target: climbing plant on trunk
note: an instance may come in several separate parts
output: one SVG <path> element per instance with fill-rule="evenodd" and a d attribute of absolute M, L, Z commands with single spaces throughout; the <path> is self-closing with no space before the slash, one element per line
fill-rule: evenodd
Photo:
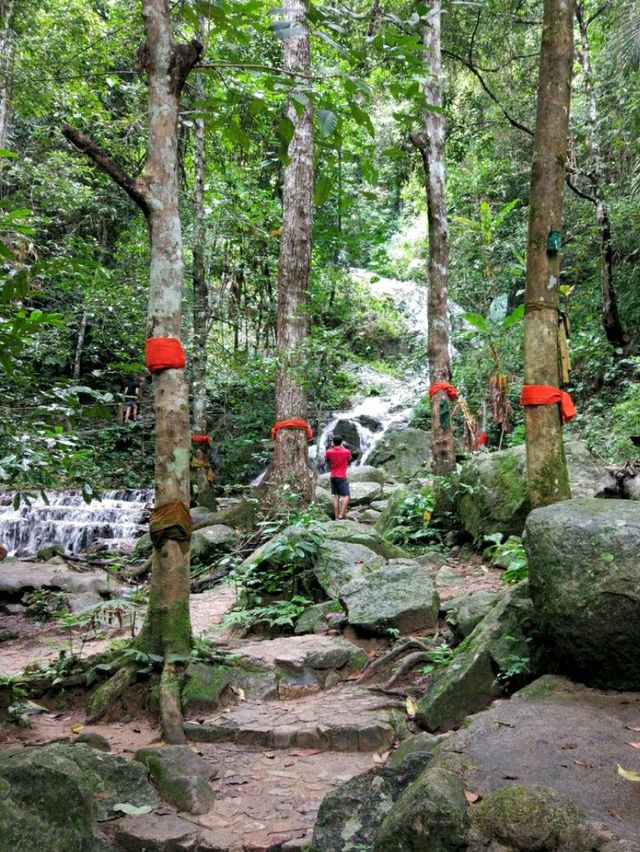
<path fill-rule="evenodd" d="M 175 44 L 168 0 L 142 0 L 146 40 L 140 55 L 148 82 L 148 147 L 144 175 L 133 179 L 81 132 L 68 126 L 62 130 L 67 139 L 121 186 L 143 211 L 149 226 L 151 254 L 147 339 L 173 340 L 171 351 L 180 353 L 181 310 L 183 271 L 182 241 L 178 199 L 177 164 L 177 127 L 180 96 L 188 74 L 202 52 L 200 43 Z M 171 356 L 149 366 L 154 372 L 155 446 L 155 509 L 150 526 L 154 544 L 150 596 L 145 624 L 136 642 L 139 649 L 164 656 L 160 690 L 160 711 L 166 741 L 185 742 L 176 673 L 177 661 L 188 656 L 192 638 L 189 611 L 189 541 L 191 533 L 189 492 L 190 433 L 187 380 L 180 357 Z M 120 694 L 135 677 L 135 669 L 123 668 L 94 694 L 89 717 L 99 719 L 114 696 Z"/>
<path fill-rule="evenodd" d="M 565 179 L 573 49 L 573 26 L 574 0 L 545 0 L 539 70 L 537 115 L 531 181 L 525 303 L 524 346 L 524 382 L 523 397 L 526 434 L 527 474 L 531 507 L 542 506 L 571 497 L 563 441 L 560 402 L 568 417 L 567 398 L 559 391 L 558 312 L 558 297 L 560 277 L 560 239 L 562 219 L 563 188 Z"/>
<path fill-rule="evenodd" d="M 420 152 L 424 168 L 427 197 L 429 240 L 428 339 L 428 361 L 431 386 L 431 423 L 433 466 L 434 472 L 441 475 L 449 473 L 455 466 L 454 443 L 450 412 L 449 396 L 454 394 L 453 388 L 446 389 L 451 380 L 451 368 L 449 348 L 448 289 L 449 263 L 449 239 L 446 203 L 445 164 L 445 121 L 442 110 L 441 0 L 429 0 L 427 24 L 423 29 L 424 61 L 426 74 L 424 88 L 426 107 L 424 113 L 424 133 L 411 135 L 411 140 Z"/>
<path fill-rule="evenodd" d="M 289 161 L 284 171 L 283 202 L 283 229 L 280 246 L 278 282 L 277 335 L 278 368 L 276 382 L 276 422 L 283 423 L 293 420 L 305 424 L 307 416 L 307 393 L 303 384 L 304 346 L 308 333 L 307 300 L 311 255 L 311 231 L 313 211 L 313 111 L 311 101 L 307 99 L 299 114 L 291 100 L 285 113 L 294 128 L 288 151 Z M 286 426 L 275 431 L 273 458 L 266 477 L 266 501 L 274 506 L 283 503 L 282 487 L 287 485 L 306 502 L 310 497 L 311 486 L 307 457 L 307 434 L 304 428 Z M 283 68 L 295 79 L 299 73 L 302 80 L 308 77 L 310 69 L 310 48 L 306 17 L 307 6 L 303 0 L 285 0 L 282 9 L 288 28 L 283 30 Z"/>

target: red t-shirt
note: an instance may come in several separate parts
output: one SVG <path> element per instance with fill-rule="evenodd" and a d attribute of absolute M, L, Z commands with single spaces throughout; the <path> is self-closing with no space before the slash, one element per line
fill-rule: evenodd
<path fill-rule="evenodd" d="M 347 468 L 352 456 L 350 451 L 341 445 L 339 446 L 332 446 L 325 452 L 325 460 L 329 463 L 330 469 L 330 476 L 333 478 L 347 478 Z"/>

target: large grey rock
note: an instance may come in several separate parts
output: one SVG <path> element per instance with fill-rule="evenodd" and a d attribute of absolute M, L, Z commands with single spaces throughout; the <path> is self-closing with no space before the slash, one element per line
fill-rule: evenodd
<path fill-rule="evenodd" d="M 527 519 L 525 543 L 530 565 L 530 588 L 537 615 L 545 636 L 556 656 L 561 670 L 591 685 L 621 689 L 640 689 L 640 665 L 637 660 L 640 643 L 640 507 L 636 501 L 583 499 L 566 501 L 533 511 Z"/>
<path fill-rule="evenodd" d="M 149 814 L 138 816 L 131 816 L 119 821 L 115 828 L 115 838 L 119 849 L 128 852 L 174 852 L 187 852 L 191 850 L 200 849 L 198 826 L 193 822 L 173 814 L 158 815 Z"/>
<path fill-rule="evenodd" d="M 525 470 L 525 445 L 519 445 L 495 453 L 477 454 L 464 464 L 460 476 L 460 482 L 465 488 L 461 492 L 458 502 L 458 512 L 465 530 L 475 538 L 498 532 L 507 535 L 521 535 L 529 508 Z M 565 450 L 572 494 L 576 498 L 593 497 L 604 492 L 607 487 L 615 488 L 615 483 L 607 469 L 594 458 L 582 443 L 576 441 L 565 444 Z"/>
<path fill-rule="evenodd" d="M 379 483 L 370 481 L 350 482 L 350 505 L 355 507 L 358 506 L 368 505 L 382 496 L 382 487 Z"/>
<path fill-rule="evenodd" d="M 343 588 L 355 578 L 381 567 L 386 560 L 369 548 L 357 543 L 338 541 L 332 541 L 330 547 L 325 548 L 321 553 L 313 568 L 313 572 L 320 585 L 328 597 L 335 600 L 339 599 Z"/>
<path fill-rule="evenodd" d="M 375 769 L 351 779 L 325 797 L 320 807 L 313 835 L 313 849 L 319 852 L 354 852 L 358 850 L 371 850 L 375 835 L 385 817 L 391 810 L 395 801 L 399 798 L 405 787 L 418 777 L 431 755 L 427 754 L 412 755 L 395 768 L 387 766 Z M 385 851 L 391 852 L 392 846 Z"/>
<path fill-rule="evenodd" d="M 221 524 L 214 524 L 193 532 L 190 548 L 191 559 L 205 564 L 213 561 L 233 549 L 236 543 L 236 533 L 231 527 Z"/>
<path fill-rule="evenodd" d="M 432 852 L 466 852 L 469 821 L 463 783 L 455 774 L 439 766 L 424 771 L 400 796 L 376 833 L 373 848 L 374 852 L 418 852 L 423 849 Z"/>
<path fill-rule="evenodd" d="M 30 590 L 43 588 L 59 590 L 71 594 L 79 594 L 92 593 L 99 596 L 110 597 L 115 595 L 119 586 L 104 572 L 95 572 L 75 571 L 63 564 L 54 564 L 50 561 L 45 564 L 31 563 L 12 559 L 3 561 L 0 565 L 0 595 L 17 596 Z"/>
<path fill-rule="evenodd" d="M 459 725 L 466 716 L 484 707 L 501 694 L 501 685 L 496 675 L 512 666 L 514 660 L 528 660 L 530 652 L 529 641 L 535 629 L 533 607 L 530 599 L 526 582 L 511 588 L 497 605 L 493 607 L 461 645 L 456 649 L 452 662 L 437 675 L 425 695 L 419 700 L 416 718 L 421 727 L 429 731 L 446 730 Z"/>
<path fill-rule="evenodd" d="M 345 542 L 362 545 L 387 559 L 403 557 L 407 555 L 400 547 L 388 541 L 379 533 L 368 525 L 348 520 L 343 520 L 322 525 L 321 529 L 323 537 L 329 542 Z"/>
<path fill-rule="evenodd" d="M 370 465 L 364 465 L 362 466 L 348 468 L 348 478 L 350 483 L 361 482 L 376 482 L 382 485 L 385 483 L 386 479 L 384 470 Z M 330 474 L 326 473 L 318 476 L 318 485 L 326 490 L 330 490 Z"/>
<path fill-rule="evenodd" d="M 139 764 L 128 762 L 122 758 L 96 751 L 86 746 L 54 744 L 46 747 L 9 749 L 0 752 L 0 845 L 2 849 L 24 852 L 45 849 L 55 852 L 94 852 L 109 848 L 99 833 L 96 822 L 110 819 L 120 814 L 114 806 L 124 803 L 139 807 L 156 808 L 160 801 L 148 782 L 146 769 Z"/>
<path fill-rule="evenodd" d="M 180 811 L 196 814 L 206 814 L 213 806 L 215 797 L 209 782 L 210 778 L 217 777 L 219 771 L 210 765 L 189 747 L 184 745 L 168 745 L 162 748 L 146 748 L 138 750 L 133 759 L 146 766 L 163 799 Z"/>
<path fill-rule="evenodd" d="M 487 589 L 465 594 L 445 602 L 441 607 L 445 614 L 445 619 L 452 631 L 456 640 L 461 641 L 473 632 L 475 628 L 498 602 L 505 593 Z"/>
<path fill-rule="evenodd" d="M 328 613 L 341 613 L 344 611 L 338 601 L 326 601 L 321 603 L 313 605 L 304 611 L 296 623 L 294 634 L 301 635 L 311 633 L 322 633 L 326 631 L 328 627 L 327 618 Z"/>
<path fill-rule="evenodd" d="M 359 575 L 340 590 L 340 600 L 347 612 L 350 625 L 365 631 L 382 635 L 389 629 L 398 629 L 402 634 L 435 626 L 439 608 L 439 599 L 431 577 L 428 572 L 411 559 L 391 559 L 383 566 Z"/>
<path fill-rule="evenodd" d="M 357 425 L 352 419 L 345 418 L 338 420 L 333 429 L 333 434 L 337 434 L 342 435 L 345 443 L 352 452 L 358 455 L 361 451 L 361 447 L 360 436 Z"/>
<path fill-rule="evenodd" d="M 371 465 L 384 468 L 385 473 L 401 480 L 409 480 L 429 473 L 431 461 L 431 438 L 429 433 L 419 429 L 409 428 L 402 429 L 390 428 L 376 444 L 369 459 Z"/>

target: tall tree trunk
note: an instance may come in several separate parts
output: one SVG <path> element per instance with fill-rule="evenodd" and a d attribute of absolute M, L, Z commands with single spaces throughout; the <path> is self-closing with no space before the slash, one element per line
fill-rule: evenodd
<path fill-rule="evenodd" d="M 193 402 L 193 431 L 197 434 L 208 434 L 206 411 L 207 333 L 209 317 L 209 302 L 205 269 L 205 247 L 206 231 L 204 209 L 205 141 L 205 119 L 197 118 L 195 124 L 194 185 L 193 268 L 192 272 L 193 286 L 192 398 Z M 214 510 L 216 506 L 208 464 L 208 444 L 199 442 L 193 445 L 194 458 L 200 463 L 196 468 L 197 498 L 198 504 Z M 196 84 L 196 99 L 201 100 L 204 95 L 202 83 L 199 79 Z"/>
<path fill-rule="evenodd" d="M 168 0 L 142 0 L 146 39 L 144 61 L 148 82 L 148 148 L 144 175 L 136 180 L 131 178 L 82 133 L 69 127 L 62 128 L 64 135 L 120 185 L 145 213 L 149 227 L 151 254 L 147 338 L 179 338 L 181 332 L 183 267 L 181 226 L 178 203 L 177 152 L 179 99 L 188 74 L 200 55 L 202 47 L 197 41 L 176 45 L 173 40 Z M 139 649 L 163 655 L 164 661 L 160 689 L 160 707 L 164 738 L 170 742 L 185 742 L 174 657 L 188 657 L 192 638 L 189 608 L 189 544 L 169 537 L 158 550 L 154 546 L 149 604 L 143 630 L 136 641 Z M 188 513 L 189 499 L 190 426 L 187 382 L 184 369 L 172 369 L 154 372 L 155 446 L 155 508 L 180 503 Z M 112 687 L 106 686 L 95 693 L 90 710 L 91 718 L 97 718 L 106 708 L 109 698 L 126 686 L 129 675 L 119 673 Z"/>
<path fill-rule="evenodd" d="M 538 86 L 538 102 L 530 196 L 529 229 L 525 303 L 524 344 L 524 380 L 526 385 L 545 385 L 559 388 L 558 345 L 558 296 L 560 276 L 560 251 L 548 251 L 548 240 L 551 231 L 561 231 L 563 191 L 565 175 L 573 48 L 573 22 L 574 0 L 545 0 Z M 559 407 L 555 405 L 525 406 L 525 418 L 528 484 L 531 507 L 542 506 L 571 497 L 566 464 Z"/>
<path fill-rule="evenodd" d="M 428 211 L 429 243 L 428 353 L 429 378 L 431 383 L 451 382 L 451 367 L 449 347 L 448 288 L 449 262 L 449 242 L 445 187 L 445 120 L 442 114 L 443 97 L 441 41 L 441 0 L 429 0 L 428 24 L 423 30 L 424 57 L 426 74 L 424 87 L 426 106 L 424 114 L 424 135 L 412 135 L 412 141 L 420 151 L 424 165 Z M 432 448 L 434 473 L 441 475 L 451 472 L 455 465 L 454 441 L 449 408 L 449 397 L 445 391 L 438 391 L 431 398 Z"/>
<path fill-rule="evenodd" d="M 588 110 L 588 120 L 586 124 L 586 142 L 590 163 L 590 172 L 594 193 L 596 219 L 601 238 L 600 257 L 600 276 L 602 300 L 602 321 L 606 336 L 616 355 L 622 355 L 629 341 L 620 319 L 614 285 L 613 266 L 613 256 L 610 219 L 605 193 L 606 184 L 603 159 L 597 134 L 597 123 L 598 119 L 596 95 L 594 86 L 588 37 L 588 21 L 585 17 L 582 4 L 578 3 L 576 9 L 581 41 L 580 60 L 582 66 L 584 86 Z"/>
<path fill-rule="evenodd" d="M 78 380 L 80 376 L 81 366 L 81 361 L 88 320 L 88 312 L 86 308 L 83 311 L 76 347 L 73 371 L 73 379 Z"/>
<path fill-rule="evenodd" d="M 294 418 L 307 420 L 307 394 L 301 380 L 304 356 L 303 346 L 309 330 L 306 309 L 311 256 L 311 230 L 313 210 L 313 113 L 311 103 L 307 104 L 299 117 L 292 102 L 287 107 L 287 115 L 295 127 L 288 153 L 291 160 L 284 170 L 283 205 L 283 231 L 280 246 L 278 285 L 277 332 L 278 370 L 276 381 L 276 421 Z M 303 429 L 284 429 L 277 431 L 273 459 L 266 477 L 266 500 L 275 506 L 283 502 L 282 486 L 287 485 L 306 502 L 310 499 L 311 486 L 307 457 L 307 438 Z M 307 4 L 302 0 L 284 0 L 283 9 L 286 20 L 304 29 L 304 33 L 285 37 L 283 41 L 284 67 L 288 72 L 310 74 L 310 50 L 306 19 Z"/>
<path fill-rule="evenodd" d="M 14 0 L 0 0 L 0 148 L 6 148 L 10 117 L 10 102 L 15 44 L 15 37 L 12 27 L 13 15 L 15 4 Z"/>

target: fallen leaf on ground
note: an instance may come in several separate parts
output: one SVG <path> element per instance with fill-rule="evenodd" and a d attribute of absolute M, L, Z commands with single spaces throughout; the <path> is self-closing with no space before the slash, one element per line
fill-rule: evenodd
<path fill-rule="evenodd" d="M 623 817 L 621 811 L 616 808 L 612 806 L 610 806 L 607 810 L 610 815 L 614 818 L 620 820 L 622 820 Z"/>
<path fill-rule="evenodd" d="M 582 766 L 586 768 L 592 768 L 595 766 L 591 763 L 578 760 L 574 760 L 575 764 Z"/>
<path fill-rule="evenodd" d="M 71 725 L 71 732 L 75 734 L 79 734 L 83 729 L 83 725 L 78 723 Z"/>
<path fill-rule="evenodd" d="M 466 801 L 470 804 L 474 803 L 482 799 L 481 795 L 472 791 L 464 789 L 464 794 Z"/>
<path fill-rule="evenodd" d="M 271 759 L 275 759 L 275 753 L 271 752 L 264 752 L 262 753 L 265 758 Z"/>
<path fill-rule="evenodd" d="M 626 728 L 627 729 L 634 732 L 640 732 L 640 726 L 627 725 Z"/>
<path fill-rule="evenodd" d="M 617 766 L 618 774 L 627 780 L 634 782 L 640 782 L 640 775 L 632 771 L 624 769 L 619 763 Z"/>
<path fill-rule="evenodd" d="M 515 727 L 512 723 L 506 722 L 499 720 L 494 720 L 494 724 L 498 727 L 506 727 L 513 728 Z"/>
<path fill-rule="evenodd" d="M 373 659 L 377 657 L 378 656 L 378 652 L 374 649 L 370 650 L 367 655 L 369 659 Z"/>
<path fill-rule="evenodd" d="M 321 753 L 321 749 L 299 749 L 301 750 L 296 750 L 288 752 L 289 756 L 303 757 L 315 755 Z"/>
<path fill-rule="evenodd" d="M 373 758 L 374 763 L 381 765 L 387 762 L 390 752 L 386 751 L 382 753 L 374 753 Z"/>
<path fill-rule="evenodd" d="M 575 749 L 578 747 L 576 742 L 565 742 L 561 747 L 562 750 L 566 750 Z"/>
<path fill-rule="evenodd" d="M 409 695 L 406 700 L 406 709 L 407 715 L 413 718 L 416 714 L 418 709 L 417 704 L 414 699 L 413 700 Z"/>
<path fill-rule="evenodd" d="M 629 742 L 628 745 L 635 749 L 640 749 L 640 742 Z"/>
<path fill-rule="evenodd" d="M 175 814 L 177 809 L 164 806 L 155 810 L 155 814 L 160 816 L 167 815 Z"/>

